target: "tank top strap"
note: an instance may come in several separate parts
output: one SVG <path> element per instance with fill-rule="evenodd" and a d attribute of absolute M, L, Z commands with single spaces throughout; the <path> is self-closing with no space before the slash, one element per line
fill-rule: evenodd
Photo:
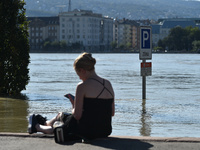
<path fill-rule="evenodd" d="M 113 95 L 107 87 L 105 87 L 105 79 L 103 79 L 103 83 L 98 80 L 94 78 L 89 78 L 92 79 L 98 82 L 103 85 L 103 88 L 99 94 L 96 98 L 100 98 L 99 97 L 103 92 L 105 89 L 112 95 L 113 98 Z"/>
<path fill-rule="evenodd" d="M 105 82 L 103 78 L 103 83 L 98 80 L 94 78 L 90 78 L 88 79 L 92 79 L 98 82 L 104 86 L 104 82 Z"/>

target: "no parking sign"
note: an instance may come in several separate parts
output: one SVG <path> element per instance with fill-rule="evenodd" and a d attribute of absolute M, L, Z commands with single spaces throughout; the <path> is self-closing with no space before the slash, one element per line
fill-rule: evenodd
<path fill-rule="evenodd" d="M 141 76 L 151 76 L 152 74 L 152 63 L 150 62 L 144 62 L 146 63 L 141 63 Z"/>

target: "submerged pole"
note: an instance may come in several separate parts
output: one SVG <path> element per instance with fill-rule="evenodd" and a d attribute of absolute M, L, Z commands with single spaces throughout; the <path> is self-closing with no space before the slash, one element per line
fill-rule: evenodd
<path fill-rule="evenodd" d="M 142 77 L 142 99 L 146 99 L 146 76 L 144 74 Z M 143 64 L 145 65 L 146 60 L 143 60 Z"/>

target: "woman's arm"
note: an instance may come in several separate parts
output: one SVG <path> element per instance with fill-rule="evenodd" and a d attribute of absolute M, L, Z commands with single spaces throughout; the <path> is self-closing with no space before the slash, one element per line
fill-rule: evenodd
<path fill-rule="evenodd" d="M 82 115 L 83 106 L 84 94 L 84 86 L 83 84 L 79 84 L 76 89 L 76 94 L 74 102 L 74 107 L 72 111 L 72 113 L 74 117 L 76 120 L 80 120 L 80 119 Z"/>
<path fill-rule="evenodd" d="M 112 116 L 116 115 L 115 114 L 115 94 L 111 83 L 110 82 L 109 80 L 108 82 L 110 85 L 110 90 L 112 93 L 113 97 L 112 110 Z"/>
<path fill-rule="evenodd" d="M 115 103 L 113 99 L 112 108 L 112 116 L 116 115 L 115 114 Z"/>

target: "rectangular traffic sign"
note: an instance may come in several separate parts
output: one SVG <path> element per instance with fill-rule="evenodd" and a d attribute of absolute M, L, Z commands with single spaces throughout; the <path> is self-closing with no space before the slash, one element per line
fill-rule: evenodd
<path fill-rule="evenodd" d="M 142 63 L 141 64 L 141 76 L 151 76 L 152 74 L 152 63 L 150 62 L 144 62 Z"/>
<path fill-rule="evenodd" d="M 143 60 L 152 59 L 152 30 L 150 26 L 141 26 L 140 29 L 140 60 Z"/>

